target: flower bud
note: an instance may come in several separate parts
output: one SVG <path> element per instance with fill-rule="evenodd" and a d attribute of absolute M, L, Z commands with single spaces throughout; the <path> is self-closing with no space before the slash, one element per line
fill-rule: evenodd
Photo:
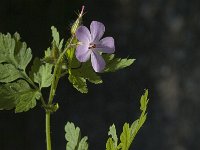
<path fill-rule="evenodd" d="M 71 33 L 73 36 L 76 32 L 76 31 L 81 24 L 82 23 L 82 19 L 84 8 L 84 6 L 82 6 L 82 9 L 80 14 L 79 14 L 77 19 L 73 24 L 71 28 Z"/>

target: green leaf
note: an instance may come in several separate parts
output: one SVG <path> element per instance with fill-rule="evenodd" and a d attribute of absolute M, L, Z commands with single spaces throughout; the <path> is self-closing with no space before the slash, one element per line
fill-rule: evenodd
<path fill-rule="evenodd" d="M 110 128 L 108 135 L 111 135 L 112 138 L 109 138 L 107 141 L 106 146 L 106 150 L 128 150 L 130 147 L 135 137 L 142 126 L 146 120 L 146 116 L 147 116 L 146 112 L 148 101 L 148 90 L 145 90 L 145 91 L 144 95 L 141 96 L 140 103 L 140 110 L 142 111 L 140 116 L 139 119 L 138 119 L 131 124 L 131 126 L 130 127 L 129 123 L 125 123 L 123 127 L 123 131 L 120 136 L 120 142 L 118 146 L 117 144 L 118 138 L 117 138 L 115 126 L 113 124 Z"/>
<path fill-rule="evenodd" d="M 63 40 L 60 40 L 60 36 L 58 31 L 57 31 L 56 27 L 53 26 L 51 27 L 53 40 L 52 45 L 52 49 L 53 47 L 57 49 L 58 49 L 58 50 L 60 53 L 63 46 L 63 41 L 65 40 L 61 39 Z"/>
<path fill-rule="evenodd" d="M 111 136 L 114 141 L 114 145 L 116 149 L 118 142 L 118 138 L 117 137 L 115 125 L 113 124 L 114 125 L 110 126 L 110 131 L 109 129 L 108 135 L 112 135 Z"/>
<path fill-rule="evenodd" d="M 0 103 L 0 109 L 3 110 L 1 109 L 9 110 L 14 108 L 15 107 L 16 107 L 15 112 L 20 112 L 27 111 L 32 108 L 35 107 L 36 103 L 36 99 L 39 99 L 40 97 L 40 93 L 36 90 L 31 89 L 29 85 L 26 81 L 22 80 L 18 80 L 17 82 L 9 83 L 0 86 L 0 98 L 1 96 Z"/>
<path fill-rule="evenodd" d="M 0 95 L 1 99 L 0 100 L 0 107 L 1 111 L 3 109 L 8 110 L 12 109 L 16 106 L 19 101 L 18 97 L 17 97 L 20 91 L 21 92 L 22 92 L 26 85 L 24 82 L 25 81 L 19 80 L 18 82 L 10 83 L 3 85 L 0 86 Z"/>
<path fill-rule="evenodd" d="M 0 82 L 4 82 L 6 83 L 11 82 L 21 77 L 22 77 L 19 70 L 15 69 L 17 68 L 10 64 L 0 64 Z"/>
<path fill-rule="evenodd" d="M 53 40 L 54 40 L 57 46 L 59 46 L 60 38 L 59 33 L 55 27 L 53 26 L 51 27 Z"/>
<path fill-rule="evenodd" d="M 107 141 L 106 146 L 106 150 L 117 150 L 115 147 L 114 143 L 112 138 L 109 138 Z"/>
<path fill-rule="evenodd" d="M 52 44 L 51 48 L 48 48 L 45 52 L 45 56 L 42 60 L 45 62 L 53 64 L 55 63 L 59 56 L 62 51 L 63 43 L 64 40 L 62 39 L 60 42 L 60 37 L 59 33 L 55 27 L 53 26 L 51 27 L 52 33 L 52 38 L 53 36 Z"/>
<path fill-rule="evenodd" d="M 142 96 L 140 102 L 140 106 L 141 104 L 140 109 L 141 110 L 144 112 L 145 112 L 148 104 L 148 90 L 145 90 L 145 94 L 143 95 Z"/>
<path fill-rule="evenodd" d="M 83 93 L 87 93 L 88 91 L 86 81 L 84 78 L 72 75 L 69 75 L 68 80 L 69 78 L 69 81 L 73 84 L 74 88 L 76 88 L 79 92 Z"/>
<path fill-rule="evenodd" d="M 4 35 L 0 33 L 0 63 L 4 62 L 9 63 L 13 65 L 18 69 L 25 70 L 25 69 L 32 58 L 31 49 L 27 47 L 26 43 L 20 41 L 20 37 L 18 33 L 15 33 L 13 37 L 8 33 L 7 35 Z"/>
<path fill-rule="evenodd" d="M 5 62 L 11 62 L 15 61 L 14 58 L 15 43 L 15 39 L 11 37 L 12 36 L 8 33 L 5 35 L 1 33 L 0 34 L 0 63 Z"/>
<path fill-rule="evenodd" d="M 6 82 L 4 83 L 12 82 L 19 78 L 22 78 L 27 79 L 27 74 L 26 76 L 25 70 L 28 64 L 31 60 L 32 58 L 31 49 L 27 47 L 26 43 L 20 41 L 20 35 L 17 33 L 16 33 L 12 36 L 8 33 L 5 35 L 1 33 L 0 34 L 0 73 L 1 77 L 0 78 L 0 82 Z"/>
<path fill-rule="evenodd" d="M 39 99 L 41 95 L 41 93 L 35 90 L 31 89 L 23 92 L 22 91 L 19 97 L 20 99 L 19 98 L 19 102 L 16 106 L 15 112 L 17 113 L 21 112 L 25 112 L 32 108 L 34 108 L 36 105 L 36 100 L 40 100 Z"/>
<path fill-rule="evenodd" d="M 87 137 L 83 137 L 79 143 L 78 150 L 88 150 L 88 143 L 87 142 L 88 138 Z"/>
<path fill-rule="evenodd" d="M 17 33 L 15 33 L 13 39 L 14 37 L 16 45 L 15 48 L 15 59 L 18 65 L 17 68 L 24 70 L 25 70 L 25 69 L 29 63 L 31 61 L 32 57 L 31 49 L 29 48 L 27 48 L 27 44 L 25 42 L 21 42 L 20 39 L 20 35 Z"/>
<path fill-rule="evenodd" d="M 139 119 L 138 119 L 134 122 L 132 123 L 131 128 L 131 141 L 133 141 L 138 132 L 146 120 L 147 114 L 146 115 L 146 110 L 148 103 L 148 90 L 145 90 L 145 91 L 144 95 L 141 96 L 140 103 L 140 110 L 142 111 L 140 116 Z"/>
<path fill-rule="evenodd" d="M 32 80 L 34 81 L 34 73 L 35 75 L 38 71 L 39 73 L 40 66 L 41 68 L 42 63 L 38 57 L 35 57 L 34 62 L 33 60 L 33 65 L 31 66 L 31 70 L 29 71 L 29 75 Z"/>
<path fill-rule="evenodd" d="M 38 83 L 40 88 L 47 87 L 49 87 L 51 84 L 53 78 L 52 71 L 52 67 L 54 66 L 48 63 L 45 64 L 40 66 L 39 70 L 38 72 L 34 74 L 34 82 Z"/>
<path fill-rule="evenodd" d="M 136 59 L 131 59 L 123 58 L 125 59 L 118 58 L 114 58 L 114 54 L 104 54 L 103 56 L 106 63 L 106 68 L 105 66 L 104 72 L 114 72 L 118 70 L 122 69 L 131 65 L 135 60 Z"/>
<path fill-rule="evenodd" d="M 81 135 L 80 128 L 78 127 L 74 127 L 76 126 L 72 123 L 68 122 L 65 127 L 65 133 L 66 131 L 65 138 L 67 141 L 66 150 L 88 150 L 88 145 L 87 140 L 88 138 L 86 136 L 81 139 Z"/>
<path fill-rule="evenodd" d="M 99 84 L 103 82 L 100 77 L 100 76 L 97 75 L 94 71 L 91 65 L 90 61 L 85 62 L 87 63 L 83 63 L 81 67 L 76 69 L 72 69 L 71 72 L 71 74 L 81 77 L 87 80 L 92 83 L 97 84 Z"/>
<path fill-rule="evenodd" d="M 123 131 L 120 136 L 120 140 L 121 142 L 119 146 L 122 150 L 128 150 L 130 146 L 131 142 L 131 136 L 130 132 L 131 134 L 131 129 L 129 128 L 129 124 L 127 123 L 125 123 L 123 127 Z"/>

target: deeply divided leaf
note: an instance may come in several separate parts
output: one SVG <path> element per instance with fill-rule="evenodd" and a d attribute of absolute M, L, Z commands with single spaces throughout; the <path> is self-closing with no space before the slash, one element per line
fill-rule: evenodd
<path fill-rule="evenodd" d="M 81 135 L 80 128 L 78 127 L 74 127 L 76 126 L 72 123 L 68 122 L 65 127 L 65 133 L 66 131 L 65 138 L 67 141 L 66 150 L 88 150 L 88 145 L 87 140 L 88 138 L 86 136 L 82 138 L 81 139 Z"/>
<path fill-rule="evenodd" d="M 7 35 L 4 35 L 0 33 L 0 63 L 2 63 L 2 62 L 11 64 L 18 69 L 25 70 L 25 69 L 32 58 L 31 49 L 27 47 L 26 43 L 20 41 L 20 37 L 18 33 L 15 33 L 13 37 L 8 33 Z"/>
<path fill-rule="evenodd" d="M 1 33 L 0 34 L 0 63 L 4 62 L 9 63 L 11 62 L 15 64 L 15 61 L 14 54 L 16 42 L 14 38 L 13 39 L 9 33 L 8 33 L 5 35 Z"/>
<path fill-rule="evenodd" d="M 37 73 L 34 74 L 34 82 L 38 83 L 40 88 L 47 87 L 49 87 L 51 84 L 52 78 L 53 80 L 52 69 L 53 65 L 48 63 L 45 64 L 40 66 L 40 67 Z"/>
<path fill-rule="evenodd" d="M 15 112 L 20 112 L 27 111 L 32 108 L 35 107 L 36 103 L 36 99 L 39 99 L 40 97 L 40 93 L 36 90 L 32 89 L 26 81 L 22 80 L 18 80 L 17 82 L 9 83 L 0 86 L 0 98 L 1 96 L 0 103 L 0 109 L 4 109 L 6 110 L 13 109 L 15 106 Z"/>
<path fill-rule="evenodd" d="M 0 64 L 0 82 L 4 82 L 6 83 L 11 82 L 23 76 L 21 74 L 20 72 L 16 67 L 11 64 Z"/>
<path fill-rule="evenodd" d="M 0 77 L 0 82 L 8 83 L 16 80 L 19 78 L 25 78 L 26 75 L 25 70 L 28 64 L 31 60 L 32 58 L 31 49 L 27 47 L 26 43 L 20 41 L 20 35 L 17 33 L 16 33 L 12 36 L 8 33 L 5 35 L 1 33 L 0 34 Z"/>
<path fill-rule="evenodd" d="M 32 57 L 31 49 L 29 48 L 27 48 L 27 46 L 25 42 L 21 42 L 20 40 L 20 36 L 17 32 L 16 34 L 15 32 L 14 37 L 16 43 L 15 50 L 15 58 L 18 64 L 18 68 L 24 70 L 25 70 L 25 69 L 30 61 L 31 61 Z"/>
<path fill-rule="evenodd" d="M 74 88 L 76 88 L 79 92 L 83 93 L 87 93 L 88 91 L 86 81 L 84 78 L 72 75 L 68 75 L 70 76 L 68 78 L 71 83 L 72 83 Z"/>
<path fill-rule="evenodd" d="M 105 67 L 104 72 L 114 72 L 118 70 L 122 69 L 131 65 L 135 60 L 136 59 L 131 59 L 123 58 L 125 59 L 118 58 L 114 58 L 114 54 L 107 54 L 103 55 L 103 56 L 106 63 L 106 69 Z"/>
<path fill-rule="evenodd" d="M 112 138 L 109 138 L 107 141 L 106 146 L 106 150 L 117 150 L 117 148 L 115 146 Z"/>
<path fill-rule="evenodd" d="M 117 137 L 115 125 L 113 124 L 110 128 L 109 132 L 108 133 L 109 136 L 110 134 L 114 142 L 114 146 L 117 147 L 118 141 L 118 137 Z"/>
<path fill-rule="evenodd" d="M 62 50 L 63 45 L 63 41 L 65 40 L 61 39 L 63 40 L 60 40 L 60 36 L 58 31 L 57 30 L 54 26 L 51 27 L 52 33 L 52 39 L 53 37 L 51 48 L 50 47 L 46 49 L 48 50 L 45 51 L 45 57 L 44 55 L 43 61 L 48 63 L 55 64 L 55 63 L 59 56 Z"/>
<path fill-rule="evenodd" d="M 140 116 L 139 119 L 138 119 L 131 124 L 131 126 L 130 127 L 129 123 L 125 123 L 123 127 L 123 130 L 120 136 L 120 142 L 116 147 L 117 142 L 116 142 L 118 139 L 116 134 L 116 130 L 114 125 L 111 126 L 109 132 L 107 134 L 112 136 L 107 140 L 106 146 L 106 150 L 128 150 L 130 147 L 135 137 L 140 129 L 144 123 L 146 119 L 147 113 L 146 115 L 146 110 L 148 102 L 148 90 L 146 90 L 144 94 L 141 98 L 140 101 L 140 107 L 141 111 L 142 111 Z"/>

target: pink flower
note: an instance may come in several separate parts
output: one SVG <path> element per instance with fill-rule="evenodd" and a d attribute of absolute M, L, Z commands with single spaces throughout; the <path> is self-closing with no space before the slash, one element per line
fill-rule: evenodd
<path fill-rule="evenodd" d="M 106 37 L 102 39 L 101 39 L 105 31 L 105 26 L 101 23 L 93 20 L 90 26 L 90 32 L 88 28 L 84 26 L 80 26 L 77 30 L 76 32 L 76 36 L 79 41 L 80 44 L 77 46 L 76 51 L 76 58 L 81 62 L 85 62 L 89 60 L 91 56 L 91 60 L 92 66 L 95 71 L 96 72 L 100 72 L 105 68 L 105 64 L 106 65 L 104 60 L 100 53 L 100 52 L 105 53 L 112 53 L 115 51 L 114 40 L 112 37 Z"/>

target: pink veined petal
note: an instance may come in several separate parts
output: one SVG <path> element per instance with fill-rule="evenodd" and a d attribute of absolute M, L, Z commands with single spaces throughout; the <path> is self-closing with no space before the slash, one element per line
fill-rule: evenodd
<path fill-rule="evenodd" d="M 83 44 L 85 45 L 78 45 L 76 49 L 76 53 L 74 54 L 76 54 L 76 58 L 81 62 L 86 62 L 90 57 L 91 52 L 88 48 L 89 45 L 87 44 Z"/>
<path fill-rule="evenodd" d="M 79 41 L 85 43 L 90 43 L 91 39 L 91 35 L 90 32 L 87 27 L 83 26 L 81 26 L 77 29 L 76 34 L 76 36 Z"/>
<path fill-rule="evenodd" d="M 91 26 L 90 24 L 91 39 L 92 42 L 96 42 L 100 40 L 102 37 L 105 31 L 105 27 L 103 23 L 96 21 L 92 21 Z"/>
<path fill-rule="evenodd" d="M 101 72 L 105 67 L 105 62 L 101 55 L 97 52 L 95 51 L 94 50 L 91 54 L 91 58 L 92 66 L 96 73 L 97 72 Z"/>
<path fill-rule="evenodd" d="M 114 39 L 111 37 L 106 37 L 101 40 L 100 41 L 97 45 L 96 43 L 96 48 L 93 49 L 104 53 L 114 53 L 115 49 Z"/>

